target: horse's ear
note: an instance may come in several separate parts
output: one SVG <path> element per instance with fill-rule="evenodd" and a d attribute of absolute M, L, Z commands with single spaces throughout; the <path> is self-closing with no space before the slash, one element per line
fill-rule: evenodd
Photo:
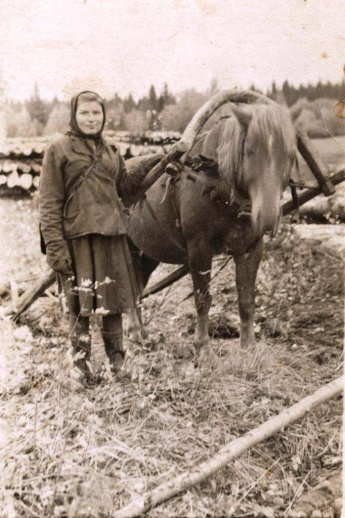
<path fill-rule="evenodd" d="M 239 107 L 237 104 L 231 103 L 230 106 L 233 113 L 237 118 L 241 125 L 248 127 L 252 118 L 252 113 L 249 107 Z"/>

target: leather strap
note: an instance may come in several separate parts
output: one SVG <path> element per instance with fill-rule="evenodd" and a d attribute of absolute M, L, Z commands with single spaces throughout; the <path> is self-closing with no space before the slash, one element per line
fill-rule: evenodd
<path fill-rule="evenodd" d="M 94 159 L 91 165 L 82 173 L 80 175 L 76 181 L 74 185 L 74 189 L 72 193 L 70 195 L 65 203 L 63 210 L 63 217 L 67 217 L 66 216 L 67 207 L 70 202 L 74 196 L 76 192 L 81 185 L 87 178 L 90 174 L 97 160 L 95 159 Z"/>

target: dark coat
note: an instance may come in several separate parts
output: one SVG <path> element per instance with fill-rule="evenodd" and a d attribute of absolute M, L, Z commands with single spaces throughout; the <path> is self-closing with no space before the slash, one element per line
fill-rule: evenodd
<path fill-rule="evenodd" d="M 43 236 L 46 244 L 66 239 L 67 240 L 90 234 L 100 234 L 106 236 L 113 236 L 126 234 L 125 218 L 120 198 L 126 199 L 138 193 L 141 183 L 147 172 L 140 164 L 133 173 L 129 175 L 122 157 L 119 152 L 103 142 L 97 143 L 90 139 L 86 139 L 71 135 L 60 138 L 49 145 L 45 151 L 40 182 L 40 219 Z M 76 183 L 81 174 L 86 171 L 94 161 L 94 167 L 88 176 L 74 192 Z"/>

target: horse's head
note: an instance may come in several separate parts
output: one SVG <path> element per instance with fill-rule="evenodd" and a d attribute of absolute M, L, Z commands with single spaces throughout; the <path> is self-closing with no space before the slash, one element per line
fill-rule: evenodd
<path fill-rule="evenodd" d="M 236 105 L 232 105 L 232 112 L 236 116 L 229 119 L 224 131 L 217 151 L 220 173 L 226 182 L 226 177 L 230 175 L 230 185 L 233 191 L 250 198 L 252 207 L 252 222 L 257 234 L 261 236 L 265 232 L 276 232 L 280 217 L 280 203 L 283 191 L 287 185 L 296 159 L 296 135 L 289 112 L 278 105 L 256 104 L 240 108 Z"/>

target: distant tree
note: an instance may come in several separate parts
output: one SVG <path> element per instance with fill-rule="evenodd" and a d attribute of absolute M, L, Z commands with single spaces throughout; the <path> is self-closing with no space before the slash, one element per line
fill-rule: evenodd
<path fill-rule="evenodd" d="M 294 102 L 292 91 L 288 81 L 286 80 L 285 80 L 282 86 L 282 90 L 285 100 L 286 104 L 289 106 L 291 106 Z"/>
<path fill-rule="evenodd" d="M 252 84 L 249 88 L 249 90 L 259 93 L 263 93 L 262 92 L 259 88 L 256 87 L 254 83 L 252 83 Z"/>
<path fill-rule="evenodd" d="M 19 110 L 15 109 L 12 103 L 8 103 L 1 106 L 2 122 L 2 136 L 7 137 L 11 137 L 15 136 L 16 132 L 16 128 L 14 124 L 15 117 Z"/>
<path fill-rule="evenodd" d="M 6 118 L 4 106 L 3 105 L 0 109 L 0 143 L 5 137 L 6 139 Z"/>
<path fill-rule="evenodd" d="M 176 99 L 174 95 L 169 91 L 168 85 L 166 82 L 164 85 L 163 92 L 163 96 L 165 104 L 165 106 L 171 104 L 176 104 Z"/>
<path fill-rule="evenodd" d="M 168 85 L 167 83 L 164 84 L 163 93 L 159 96 L 158 101 L 158 112 L 160 112 L 167 106 L 171 104 L 176 104 L 176 98 L 169 92 Z"/>
<path fill-rule="evenodd" d="M 308 101 L 314 101 L 320 99 L 341 99 L 345 94 L 345 83 L 344 79 L 341 83 L 334 84 L 329 81 L 323 84 L 320 80 L 316 85 L 311 84 L 305 85 L 301 84 L 298 86 L 293 86 L 287 80 L 282 84 L 282 89 L 287 105 L 290 107 L 296 104 L 298 100 L 305 99 Z M 273 82 L 271 88 L 267 92 L 268 96 L 275 100 L 279 97 L 279 90 L 278 90 L 275 82 Z"/>
<path fill-rule="evenodd" d="M 152 84 L 150 87 L 149 94 L 149 106 L 151 111 L 158 111 L 158 101 L 156 93 L 155 88 Z"/>
<path fill-rule="evenodd" d="M 42 136 L 44 132 L 44 127 L 42 123 L 36 119 L 33 119 L 32 122 L 33 126 L 35 129 L 35 135 L 40 136 Z"/>
<path fill-rule="evenodd" d="M 286 99 L 284 93 L 282 89 L 278 89 L 276 88 L 275 92 L 270 95 L 271 99 L 273 100 L 277 103 L 283 106 L 286 106 L 287 104 Z"/>
<path fill-rule="evenodd" d="M 137 107 L 139 110 L 145 112 L 145 113 L 151 109 L 150 102 L 149 98 L 146 96 L 144 96 L 138 100 Z"/>
<path fill-rule="evenodd" d="M 25 104 L 28 111 L 32 120 L 36 120 L 40 123 L 42 128 L 44 127 L 47 122 L 49 113 L 49 103 L 47 103 L 41 99 L 37 83 L 35 83 L 35 87 L 33 96 L 28 100 Z"/>
<path fill-rule="evenodd" d="M 136 109 L 136 104 L 133 98 L 132 94 L 128 94 L 130 95 L 123 101 L 123 105 L 125 113 L 130 113 L 135 107 Z"/>
<path fill-rule="evenodd" d="M 183 127 L 183 121 L 181 124 L 181 111 L 177 104 L 175 105 L 169 105 L 164 108 L 160 115 L 161 124 L 163 130 L 172 131 L 180 131 L 180 128 Z"/>
<path fill-rule="evenodd" d="M 115 94 L 112 98 L 107 101 L 107 109 L 119 109 L 120 107 L 123 108 L 123 101 L 120 96 L 116 93 Z"/>
<path fill-rule="evenodd" d="M 49 116 L 49 118 L 45 128 L 44 129 L 44 135 L 52 135 L 57 133 L 62 134 L 66 133 L 69 128 L 70 110 L 66 104 L 60 102 L 60 103 L 56 104 Z"/>
<path fill-rule="evenodd" d="M 108 108 L 107 111 L 106 130 L 114 130 L 112 131 L 125 129 L 125 114 L 123 105 L 121 104 L 116 107 Z"/>
<path fill-rule="evenodd" d="M 35 124 L 32 120 L 28 111 L 26 107 L 23 105 L 19 112 L 15 112 L 11 107 L 8 107 L 7 115 L 6 119 L 7 131 L 7 137 L 30 137 L 37 136 L 37 128 Z"/>
<path fill-rule="evenodd" d="M 322 98 L 311 101 L 305 98 L 303 99 L 299 99 L 291 108 L 293 112 L 300 113 L 297 119 L 297 123 L 302 123 L 310 137 L 325 137 L 341 135 L 345 135 L 345 125 L 343 120 L 337 118 L 334 114 L 333 109 L 337 101 L 337 100 L 326 98 Z"/>
<path fill-rule="evenodd" d="M 195 113 L 200 107 L 210 96 L 209 94 L 201 94 L 194 89 L 190 89 L 183 92 L 178 102 L 174 105 L 170 105 L 166 106 L 160 115 L 161 124 L 163 129 L 183 132 L 183 131 L 194 115 Z"/>
<path fill-rule="evenodd" d="M 53 99 L 48 103 L 47 102 L 48 115 L 48 119 L 50 114 L 55 107 L 55 106 L 59 104 L 60 102 L 56 96 L 56 94 Z"/>
<path fill-rule="evenodd" d="M 125 122 L 125 128 L 132 133 L 143 133 L 149 129 L 150 122 L 150 118 L 148 115 L 137 109 L 133 109 L 130 113 L 125 114 L 124 118 Z"/>

